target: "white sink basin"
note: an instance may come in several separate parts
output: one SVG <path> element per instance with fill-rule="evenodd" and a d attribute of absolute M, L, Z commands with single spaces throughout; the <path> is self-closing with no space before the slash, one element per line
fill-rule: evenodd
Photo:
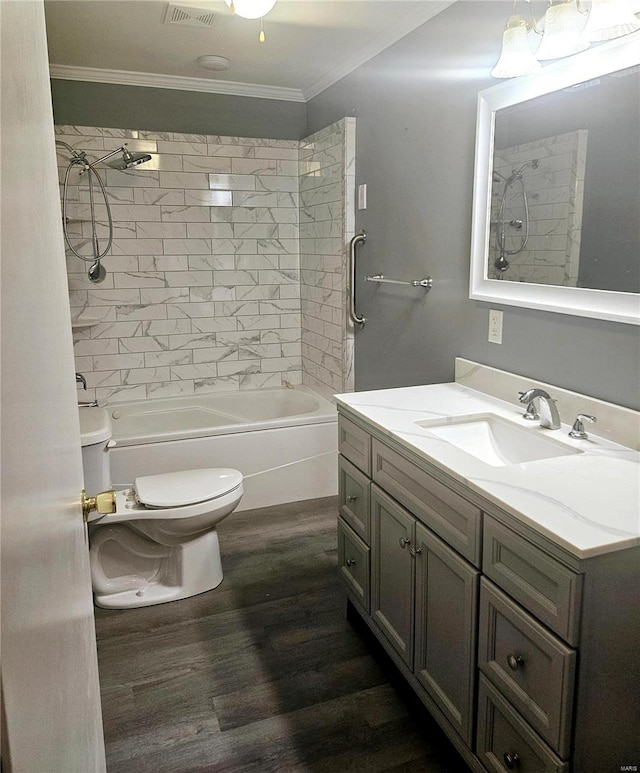
<path fill-rule="evenodd" d="M 477 414 L 469 416 L 456 417 L 445 421 L 439 420 L 428 420 L 416 422 L 418 426 L 428 430 L 429 434 L 441 439 L 462 451 L 491 466 L 503 466 L 582 453 L 580 449 L 574 448 L 551 437 L 537 425 L 522 427 L 492 414 Z"/>

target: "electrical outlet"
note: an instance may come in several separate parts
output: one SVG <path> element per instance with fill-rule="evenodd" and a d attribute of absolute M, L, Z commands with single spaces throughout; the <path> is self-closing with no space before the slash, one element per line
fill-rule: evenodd
<path fill-rule="evenodd" d="M 491 309 L 489 313 L 489 318 L 488 341 L 493 343 L 500 344 L 502 343 L 503 318 L 503 312 L 498 310 Z"/>

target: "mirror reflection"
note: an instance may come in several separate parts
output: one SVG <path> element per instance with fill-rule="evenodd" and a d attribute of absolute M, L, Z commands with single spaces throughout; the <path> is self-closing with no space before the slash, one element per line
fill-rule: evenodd
<path fill-rule="evenodd" d="M 485 277 L 504 281 L 640 293 L 640 67 L 632 67 L 495 111 L 489 247 Z"/>

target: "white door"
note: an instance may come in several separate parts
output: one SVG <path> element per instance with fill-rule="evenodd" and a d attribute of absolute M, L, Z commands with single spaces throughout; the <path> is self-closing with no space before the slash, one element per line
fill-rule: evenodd
<path fill-rule="evenodd" d="M 79 426 L 56 166 L 43 5 L 41 0 L 3 0 L 0 4 L 1 50 L 1 127 L 2 390 L 1 394 L 2 446 L 2 763 L 14 773 L 93 773 L 105 770 L 95 635 L 86 532 L 79 503 L 82 480 Z"/>

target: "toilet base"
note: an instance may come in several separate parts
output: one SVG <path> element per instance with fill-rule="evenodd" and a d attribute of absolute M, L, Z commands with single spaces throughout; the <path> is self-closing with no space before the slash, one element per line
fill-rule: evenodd
<path fill-rule="evenodd" d="M 137 533 L 127 524 L 121 523 L 101 528 L 93 534 L 90 552 L 92 577 L 95 604 L 101 608 L 122 609 L 149 606 L 187 598 L 216 588 L 222 582 L 223 576 L 217 530 L 213 529 L 190 541 L 170 547 L 156 544 Z M 120 574 L 117 568 L 125 564 L 128 572 Z"/>

